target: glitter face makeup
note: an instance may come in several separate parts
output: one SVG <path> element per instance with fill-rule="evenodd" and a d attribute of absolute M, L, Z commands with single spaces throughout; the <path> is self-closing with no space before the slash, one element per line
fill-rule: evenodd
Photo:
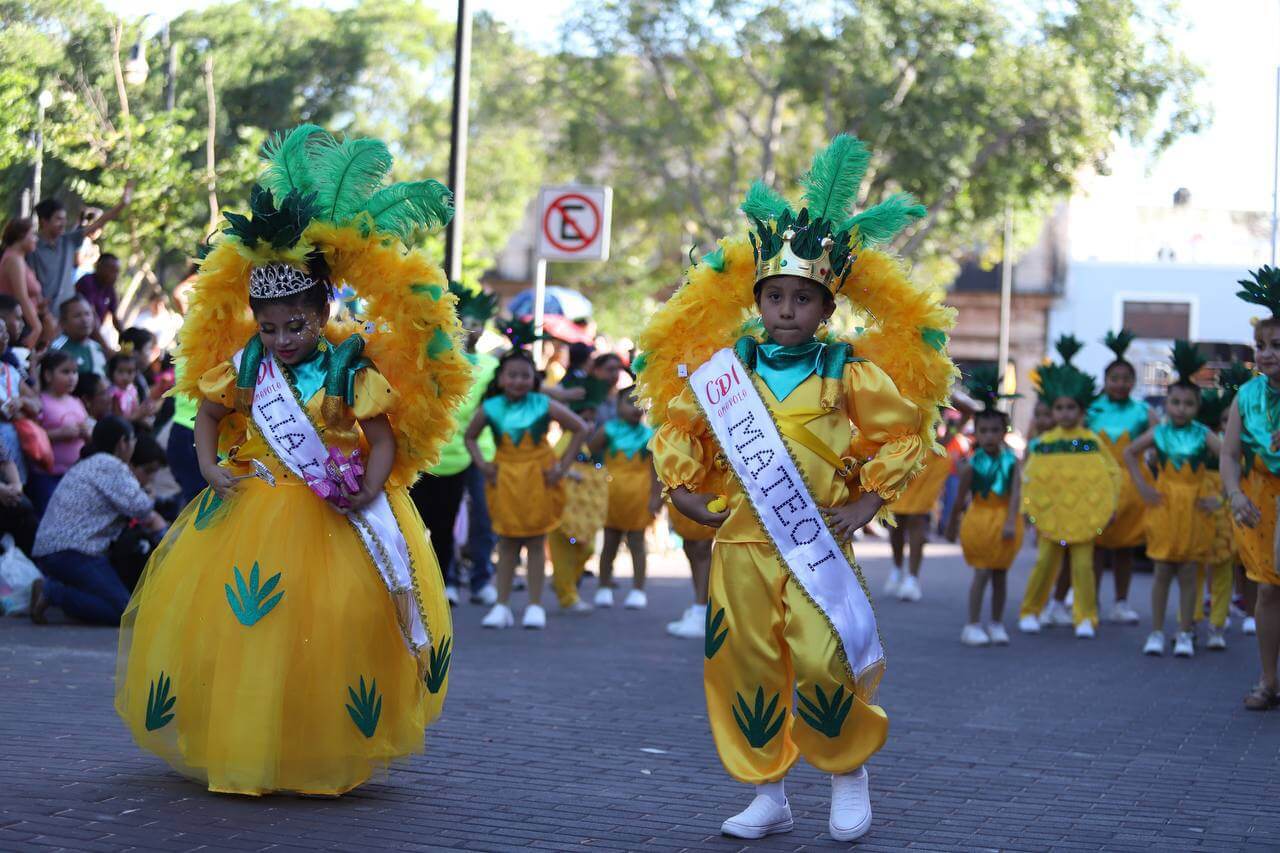
<path fill-rule="evenodd" d="M 259 333 L 265 347 L 280 361 L 287 365 L 295 365 L 305 361 L 313 354 L 321 338 L 324 327 L 323 318 L 316 312 L 288 303 L 263 306 L 255 315 L 259 328 Z"/>

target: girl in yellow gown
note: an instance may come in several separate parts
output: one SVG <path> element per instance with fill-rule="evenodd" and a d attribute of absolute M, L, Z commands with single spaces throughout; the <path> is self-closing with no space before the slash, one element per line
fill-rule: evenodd
<path fill-rule="evenodd" d="M 497 582 L 498 600 L 482 622 L 483 627 L 501 629 L 514 626 L 514 616 L 509 605 L 515 571 L 522 551 L 526 553 L 529 601 L 522 620 L 523 628 L 544 629 L 547 620 L 541 601 L 545 575 L 546 536 L 560 524 L 565 501 L 561 479 L 573 464 L 585 435 L 586 423 L 564 405 L 537 391 L 537 372 L 530 354 L 517 347 L 502 356 L 487 398 L 475 414 L 466 432 L 466 443 L 475 464 L 486 475 L 488 504 L 498 542 Z M 546 438 L 552 419 L 571 434 L 567 446 L 559 458 Z M 497 439 L 497 450 L 493 463 L 484 460 L 476 440 L 487 427 Z"/>
<path fill-rule="evenodd" d="M 1000 384 L 995 369 L 976 369 L 968 382 L 969 392 L 985 406 L 974 417 L 975 439 L 978 446 L 962 469 L 958 497 L 947 524 L 948 538 L 953 542 L 959 536 L 965 560 L 975 570 L 969 597 L 969 620 L 962 632 L 961 642 L 968 646 L 1006 645 L 1010 642 L 1003 621 L 1008 571 L 1022 546 L 1023 520 L 1018 509 L 1020 501 L 1020 473 L 1017 457 L 1005 443 L 1009 417 L 996 407 Z M 984 629 L 980 622 L 982 602 L 988 582 L 992 588 L 991 621 Z"/>
<path fill-rule="evenodd" d="M 1172 360 L 1179 379 L 1168 388 L 1165 420 L 1142 435 L 1125 450 L 1125 460 L 1138 492 L 1147 506 L 1146 531 L 1147 555 L 1155 562 L 1152 601 L 1153 630 L 1142 649 L 1145 655 L 1163 655 L 1165 646 L 1164 625 L 1169 589 L 1176 576 L 1180 592 L 1179 627 L 1173 655 L 1190 658 L 1194 653 L 1192 630 L 1197 590 L 1196 575 L 1197 561 L 1209 549 L 1215 537 L 1211 513 L 1217 499 L 1205 496 L 1209 488 L 1207 460 L 1220 452 L 1219 437 L 1196 419 L 1202 396 L 1192 377 L 1207 362 L 1188 341 L 1176 341 Z M 1154 488 L 1144 481 L 1142 468 L 1147 453 L 1154 449 L 1158 461 Z"/>
<path fill-rule="evenodd" d="M 592 451 L 603 456 L 608 477 L 608 509 L 604 527 L 605 534 L 600 562 L 600 577 L 596 600 L 596 606 L 611 607 L 614 602 L 613 566 L 621 543 L 625 539 L 633 567 L 633 583 L 623 605 L 628 609 L 642 609 L 648 604 L 644 590 L 647 558 L 645 534 L 661 506 L 661 491 L 657 479 L 649 446 L 654 431 L 642 422 L 643 411 L 637 406 L 632 389 L 618 394 L 618 417 L 607 422 L 592 439 Z"/>
<path fill-rule="evenodd" d="M 340 142 L 307 125 L 273 144 L 269 169 L 253 192 L 252 219 L 233 215 L 204 260 L 181 341 L 185 370 L 179 391 L 202 400 L 196 427 L 197 453 L 209 487 L 182 513 L 152 557 L 121 622 L 115 706 L 139 743 L 213 791 L 257 795 L 279 790 L 336 796 L 362 783 L 387 762 L 422 750 L 424 728 L 439 715 L 448 687 L 453 635 L 440 572 L 406 488 L 439 450 L 451 412 L 466 390 L 468 369 L 451 342 L 459 327 L 440 270 L 398 242 L 415 227 L 444 224 L 450 213 L 447 189 L 424 181 L 422 206 L 398 220 L 374 195 L 383 168 L 358 187 L 325 181 L 360 151 L 390 169 L 390 156 L 376 139 Z M 329 324 L 329 294 L 336 283 L 359 291 L 369 308 L 363 336 L 356 325 Z M 424 373 L 433 389 L 419 390 Z"/>

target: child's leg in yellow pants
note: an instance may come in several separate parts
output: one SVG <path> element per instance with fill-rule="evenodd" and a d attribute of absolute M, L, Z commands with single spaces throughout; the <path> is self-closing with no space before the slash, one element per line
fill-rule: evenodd
<path fill-rule="evenodd" d="M 840 657 L 838 642 L 824 618 L 792 580 L 771 546 L 764 543 L 719 543 L 713 551 L 704 670 L 708 714 L 719 756 L 730 776 L 742 782 L 760 784 L 782 780 L 800 755 L 823 772 L 839 774 L 854 771 L 879 749 L 887 738 L 888 720 L 882 709 L 857 696 Z"/>
<path fill-rule="evenodd" d="M 587 562 L 593 551 L 593 543 L 588 541 L 571 541 L 567 535 L 557 529 L 548 535 L 552 564 L 552 586 L 561 608 L 570 608 L 579 600 L 577 585 L 582 576 Z"/>
<path fill-rule="evenodd" d="M 1093 542 L 1067 544 L 1074 592 L 1073 611 L 1074 623 L 1078 626 L 1086 621 L 1091 622 L 1094 627 L 1098 626 L 1097 595 L 1093 566 L 1094 550 Z"/>
<path fill-rule="evenodd" d="M 1233 559 L 1228 559 L 1210 568 L 1210 605 L 1209 624 L 1215 628 L 1222 628 L 1226 625 L 1233 591 Z"/>
<path fill-rule="evenodd" d="M 1063 546 L 1045 536 L 1039 535 L 1037 546 L 1037 557 L 1026 587 L 1020 610 L 1020 618 L 1039 615 L 1047 603 L 1057 577 L 1062 561 Z"/>
<path fill-rule="evenodd" d="M 1193 622 L 1199 624 L 1204 618 L 1204 594 L 1206 579 L 1206 567 L 1204 563 L 1197 564 L 1196 571 L 1196 579 L 1195 584 L 1197 592 L 1193 608 Z"/>

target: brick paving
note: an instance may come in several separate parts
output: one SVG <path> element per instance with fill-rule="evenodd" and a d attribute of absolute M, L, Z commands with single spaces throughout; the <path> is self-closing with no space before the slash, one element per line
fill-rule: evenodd
<path fill-rule="evenodd" d="M 826 833 L 827 781 L 802 762 L 787 781 L 797 828 L 759 843 L 720 838 L 719 822 L 749 800 L 749 790 L 723 775 L 709 735 L 701 688 L 701 644 L 667 638 L 662 626 L 689 602 L 679 560 L 660 560 L 646 612 L 609 611 L 574 619 L 553 615 L 546 632 L 484 632 L 480 607 L 459 608 L 453 683 L 443 719 L 428 732 L 427 752 L 339 800 L 279 796 L 257 800 L 208 794 L 135 748 L 111 707 L 115 632 L 67 625 L 38 628 L 21 619 L 0 619 L 0 850 L 190 850 L 545 849 L 784 851 L 841 848 Z M 867 850 L 1223 850 L 1280 848 L 1280 715 L 1248 713 L 1239 702 L 1257 671 L 1251 639 L 1232 631 L 1226 653 L 1203 652 L 1191 661 L 1143 658 L 1137 653 L 1147 629 L 1104 626 L 1098 641 L 1077 641 L 1062 629 L 1031 638 L 1015 634 L 1008 649 L 967 649 L 958 644 L 969 575 L 952 546 L 934 546 L 925 566 L 923 602 L 876 604 L 890 661 L 881 699 L 893 723 L 889 744 L 869 765 L 876 823 L 858 847 Z M 889 571 L 885 546 L 874 542 L 859 551 L 874 591 Z M 1011 614 L 1031 563 L 1026 551 L 1010 579 Z M 1145 614 L 1148 578 L 1135 580 L 1134 604 Z"/>

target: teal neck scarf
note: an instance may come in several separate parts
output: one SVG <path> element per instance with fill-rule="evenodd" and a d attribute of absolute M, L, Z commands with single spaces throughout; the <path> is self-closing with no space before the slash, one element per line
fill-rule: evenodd
<path fill-rule="evenodd" d="M 546 435 L 549 423 L 549 398 L 540 393 L 532 392 L 519 400 L 511 401 L 503 394 L 487 399 L 482 406 L 492 431 L 499 437 L 505 435 L 513 445 L 519 445 L 526 435 L 531 435 L 535 443 L 542 441 Z"/>
<path fill-rule="evenodd" d="M 845 364 L 856 360 L 852 355 L 852 347 L 846 343 L 826 344 L 816 339 L 794 346 L 784 346 L 769 339 L 762 343 L 745 336 L 736 343 L 735 350 L 746 366 L 760 377 L 778 401 L 784 400 L 812 375 L 836 379 L 841 378 Z"/>

